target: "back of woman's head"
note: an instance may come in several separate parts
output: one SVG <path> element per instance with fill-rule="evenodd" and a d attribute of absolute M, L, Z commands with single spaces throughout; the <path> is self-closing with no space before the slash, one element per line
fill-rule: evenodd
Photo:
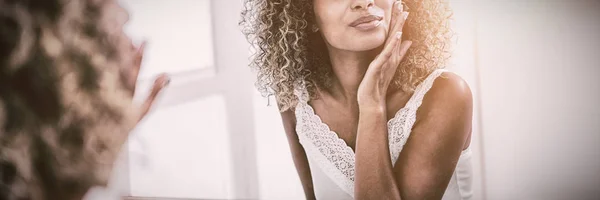
<path fill-rule="evenodd" d="M 131 106 L 131 96 L 122 83 L 119 71 L 131 63 L 129 41 L 118 26 L 114 26 L 115 21 L 112 11 L 117 8 L 115 0 L 0 0 L 0 199 L 71 199 L 84 194 L 92 186 L 106 184 L 109 173 L 121 145 L 135 121 L 136 110 Z"/>

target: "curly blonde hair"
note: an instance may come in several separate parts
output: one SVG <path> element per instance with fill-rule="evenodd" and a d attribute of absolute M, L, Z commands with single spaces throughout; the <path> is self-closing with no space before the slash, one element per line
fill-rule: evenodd
<path fill-rule="evenodd" d="M 257 79 L 256 86 L 263 96 L 276 96 L 281 112 L 296 106 L 298 100 L 294 93 L 294 88 L 301 83 L 305 83 L 311 99 L 317 98 L 316 88 L 329 88 L 332 73 L 331 66 L 324 40 L 319 33 L 313 33 L 312 28 L 315 23 L 315 16 L 313 10 L 313 0 L 245 0 L 244 7 L 240 24 L 243 33 L 254 48 L 254 52 L 250 65 L 257 73 Z M 414 42 L 398 68 L 393 85 L 404 91 L 412 92 L 419 82 L 435 69 L 443 68 L 449 58 L 450 46 L 452 35 L 449 23 L 452 13 L 446 0 L 404 0 L 405 9 L 409 8 L 410 16 L 405 23 L 403 31 L 403 38 Z"/>
<path fill-rule="evenodd" d="M 130 64 L 132 50 L 125 48 L 127 39 L 124 33 L 108 28 L 109 10 L 114 0 L 0 0 L 0 199 L 7 200 L 25 199 L 36 200 L 65 200 L 79 198 L 91 187 L 106 184 L 114 161 L 129 132 L 136 123 L 139 110 L 132 105 L 132 96 L 125 86 L 120 70 Z"/>

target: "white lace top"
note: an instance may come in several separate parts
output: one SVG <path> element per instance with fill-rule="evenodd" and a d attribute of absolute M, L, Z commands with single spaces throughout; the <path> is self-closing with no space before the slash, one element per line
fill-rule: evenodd
<path fill-rule="evenodd" d="M 299 99 L 295 112 L 297 122 L 296 129 L 300 142 L 306 152 L 308 159 L 313 181 L 313 186 L 317 199 L 341 199 L 353 199 L 354 193 L 355 153 L 335 132 L 331 131 L 327 124 L 323 123 L 319 117 L 308 103 L 308 93 L 302 84 L 295 92 Z M 430 74 L 424 81 L 417 86 L 414 93 L 405 106 L 397 112 L 393 118 L 388 121 L 388 134 L 391 158 L 394 165 L 410 134 L 416 119 L 416 113 L 427 91 L 431 88 L 434 80 L 446 70 L 439 69 Z M 471 184 L 472 180 L 471 157 L 470 148 L 463 151 L 453 175 L 444 195 L 443 200 L 461 200 L 470 199 L 472 195 L 472 189 Z"/>

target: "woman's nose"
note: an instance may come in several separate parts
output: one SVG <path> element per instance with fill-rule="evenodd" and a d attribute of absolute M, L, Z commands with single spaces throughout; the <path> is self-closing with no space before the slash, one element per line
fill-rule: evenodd
<path fill-rule="evenodd" d="M 352 10 L 364 10 L 368 9 L 368 8 L 373 6 L 374 4 L 373 0 L 354 0 L 352 4 Z"/>

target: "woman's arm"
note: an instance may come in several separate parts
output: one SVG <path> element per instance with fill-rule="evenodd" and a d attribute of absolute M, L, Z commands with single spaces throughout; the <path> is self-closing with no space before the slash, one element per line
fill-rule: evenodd
<path fill-rule="evenodd" d="M 293 158 L 295 166 L 299 176 L 302 183 L 305 194 L 307 200 L 312 200 L 316 199 L 314 193 L 312 180 L 311 173 L 308 162 L 306 154 L 304 150 L 299 141 L 297 134 L 295 130 L 296 123 L 296 119 L 293 111 L 291 109 L 281 113 L 282 120 L 287 137 L 290 148 Z"/>
<path fill-rule="evenodd" d="M 398 1 L 394 3 L 388 36 L 382 51 L 370 64 L 359 86 L 357 94 L 357 98 L 359 106 L 359 119 L 357 131 L 357 140 L 355 150 L 355 188 L 354 186 L 355 199 L 400 199 L 401 197 L 397 182 L 395 179 L 389 152 L 386 109 L 387 111 L 386 99 L 388 88 L 401 61 L 413 42 L 406 40 L 402 42 L 402 30 L 404 23 L 408 16 L 408 12 L 404 12 L 400 2 Z"/>
<path fill-rule="evenodd" d="M 355 158 L 356 163 L 355 182 L 355 199 L 400 199 L 401 195 L 397 185 L 392 167 L 389 150 L 385 106 L 360 106 L 359 122 L 357 133 L 356 151 Z"/>
<path fill-rule="evenodd" d="M 448 184 L 465 143 L 471 131 L 472 97 L 468 85 L 458 76 L 445 72 L 442 77 L 438 78 L 431 89 L 427 94 L 417 114 L 417 120 L 414 125 L 411 134 L 398 159 L 393 169 L 390 158 L 385 110 L 384 104 L 366 104 L 360 105 L 360 114 L 358 130 L 356 153 L 356 162 L 355 195 L 356 199 L 441 199 Z"/>
<path fill-rule="evenodd" d="M 434 83 L 431 89 L 424 98 L 421 108 L 417 112 L 417 118 L 410 136 L 399 157 L 394 168 L 395 176 L 403 199 L 441 199 L 449 183 L 462 151 L 469 143 L 468 139 L 471 134 L 473 105 L 471 92 L 467 83 L 458 76 L 452 73 L 443 73 Z"/>

